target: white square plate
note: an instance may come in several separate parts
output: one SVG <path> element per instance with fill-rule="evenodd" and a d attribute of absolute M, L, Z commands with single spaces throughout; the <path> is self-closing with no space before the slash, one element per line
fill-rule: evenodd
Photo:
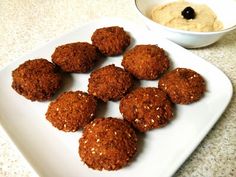
<path fill-rule="evenodd" d="M 112 177 L 116 176 L 123 177 L 142 177 L 146 176 L 151 177 L 164 177 L 171 176 L 187 158 L 196 147 L 219 118 L 224 111 L 232 96 L 232 87 L 231 83 L 224 73 L 208 62 L 177 45 L 171 42 L 161 38 L 147 30 L 134 25 L 129 22 L 119 19 L 109 19 L 104 19 L 88 24 L 69 33 L 53 41 L 25 56 L 20 58 L 0 71 L 0 121 L 6 131 L 16 145 L 40 176 L 49 177 Z M 207 83 L 207 91 L 204 97 L 198 102 L 188 105 L 176 105 L 175 119 L 168 125 L 164 128 L 153 130 L 140 137 L 139 150 L 137 155 L 130 165 L 118 171 L 97 171 L 90 169 L 81 162 L 78 152 L 78 140 L 81 136 L 81 130 L 74 133 L 67 133 L 59 131 L 55 128 L 45 119 L 45 115 L 49 102 L 32 102 L 17 94 L 11 87 L 12 78 L 11 73 L 18 65 L 29 59 L 40 58 L 45 58 L 49 60 L 56 46 L 77 41 L 86 41 L 90 42 L 90 37 L 96 28 L 115 25 L 121 26 L 130 33 L 133 39 L 131 46 L 132 47 L 136 44 L 157 44 L 164 49 L 169 56 L 172 64 L 172 68 L 181 67 L 191 68 L 201 74 L 205 79 Z M 80 90 L 87 91 L 87 87 L 89 74 L 73 74 L 66 78 L 64 86 L 60 93 L 66 90 Z M 119 110 L 119 102 L 111 102 L 99 106 L 98 116 L 106 116 L 121 117 Z M 96 67 L 104 66 L 113 63 L 120 67 L 122 56 L 104 58 Z M 157 86 L 157 81 L 141 81 L 141 86 Z"/>

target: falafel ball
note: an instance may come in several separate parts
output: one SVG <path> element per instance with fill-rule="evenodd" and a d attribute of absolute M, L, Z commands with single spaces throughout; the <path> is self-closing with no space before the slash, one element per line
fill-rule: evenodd
<path fill-rule="evenodd" d="M 141 132 L 145 132 L 152 129 L 162 127 L 168 123 L 169 121 L 173 119 L 173 106 L 171 102 L 168 98 L 165 92 L 157 88 L 151 87 L 142 88 L 140 87 L 130 93 L 123 98 L 121 99 L 120 106 L 120 111 L 125 119 Z"/>
<path fill-rule="evenodd" d="M 93 96 L 89 95 L 85 92 L 79 91 L 68 91 L 70 92 L 65 92 L 60 95 L 59 96 L 55 101 L 51 102 L 46 113 L 46 119 L 51 122 L 53 126 L 60 130 L 62 130 L 66 132 L 72 131 L 72 132 L 76 131 L 80 128 L 82 128 L 91 121 L 93 120 L 95 113 L 97 105 L 97 101 L 96 100 Z"/>
<path fill-rule="evenodd" d="M 133 79 L 131 75 L 123 69 L 112 64 L 98 69 L 93 71 L 90 76 L 89 80 L 88 89 L 89 94 L 90 94 L 106 102 L 109 100 L 113 100 L 115 101 L 121 99 L 131 88 L 133 84 Z"/>
<path fill-rule="evenodd" d="M 42 58 L 39 59 L 27 60 L 12 72 L 13 81 L 12 84 L 12 88 L 19 94 L 32 101 L 44 101 L 50 99 L 61 86 L 62 84 L 62 76 L 55 65 L 47 60 Z"/>
<path fill-rule="evenodd" d="M 130 45 L 130 41 L 131 39 L 129 35 L 122 27 L 116 26 L 110 26 L 112 27 L 107 27 L 96 29 L 91 38 L 92 42 L 93 45 L 97 46 L 101 53 L 105 55 L 106 56 L 113 56 L 122 54 L 125 49 Z"/>
<path fill-rule="evenodd" d="M 57 47 L 51 57 L 52 57 L 52 61 L 57 65 L 65 72 L 70 72 L 83 73 L 87 72 L 91 69 L 92 69 L 95 64 L 95 62 L 101 58 L 101 54 L 97 48 L 93 45 L 86 42 L 77 42 L 75 43 L 71 43 L 63 45 Z"/>
<path fill-rule="evenodd" d="M 79 154 L 83 162 L 89 167 L 93 169 L 100 170 L 117 170 L 127 165 L 135 154 L 137 150 L 137 137 L 135 131 L 131 127 L 128 122 L 121 119 L 108 117 L 110 118 L 97 118 L 93 121 L 86 125 L 83 131 L 83 134 L 79 141 Z"/>
<path fill-rule="evenodd" d="M 206 85 L 204 79 L 201 75 L 194 71 L 190 69 L 184 68 L 177 68 L 167 73 L 161 78 L 160 79 L 158 83 L 158 87 L 167 93 L 173 103 L 180 104 L 189 104 L 197 101 L 201 98 L 203 97 L 204 93 L 206 90 Z"/>
<path fill-rule="evenodd" d="M 137 45 L 133 48 L 129 50 L 125 53 L 122 61 L 122 65 L 124 69 L 128 71 L 132 74 L 137 78 L 140 79 L 150 80 L 154 80 L 156 79 L 169 68 L 170 63 L 168 58 L 166 55 L 164 50 L 156 45 L 152 45 L 151 44 L 147 45 Z"/>

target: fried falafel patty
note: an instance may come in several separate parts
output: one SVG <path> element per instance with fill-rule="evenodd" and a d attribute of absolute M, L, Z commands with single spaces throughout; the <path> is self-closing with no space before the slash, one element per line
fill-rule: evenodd
<path fill-rule="evenodd" d="M 51 122 L 53 126 L 57 128 L 66 132 L 72 131 L 72 132 L 76 131 L 80 128 L 82 128 L 91 121 L 93 120 L 95 113 L 97 105 L 97 101 L 96 100 L 93 96 L 89 95 L 85 92 L 79 91 L 68 91 L 70 92 L 65 92 L 60 95 L 59 96 L 55 101 L 51 102 L 46 113 L 46 119 Z"/>
<path fill-rule="evenodd" d="M 91 38 L 92 42 L 93 45 L 97 46 L 101 53 L 107 56 L 113 56 L 122 54 L 125 49 L 130 45 L 130 40 L 131 40 L 129 35 L 122 27 L 116 26 L 110 26 L 112 27 L 107 27 L 96 29 Z"/>
<path fill-rule="evenodd" d="M 156 45 L 152 45 L 148 44 L 149 45 L 137 45 L 133 48 L 125 52 L 122 62 L 123 67 L 137 78 L 139 79 L 154 80 L 156 79 L 169 68 L 170 63 L 168 58 L 165 54 L 164 50 Z"/>
<path fill-rule="evenodd" d="M 171 102 L 168 98 L 165 92 L 157 88 L 151 87 L 148 87 L 144 88 L 138 88 L 127 95 L 123 98 L 121 99 L 120 106 L 120 111 L 124 118 L 125 119 L 141 132 L 145 132 L 152 129 L 162 127 L 168 123 L 169 121 L 173 119 L 173 106 Z"/>
<path fill-rule="evenodd" d="M 121 119 L 113 118 L 97 118 L 93 121 L 86 125 L 83 131 L 83 134 L 79 141 L 79 154 L 83 162 L 89 167 L 93 169 L 100 170 L 117 170 L 127 165 L 135 154 L 137 150 L 137 137 L 135 131 L 131 127 L 128 122 Z"/>
<path fill-rule="evenodd" d="M 62 84 L 62 76 L 59 72 L 57 67 L 52 63 L 45 59 L 39 58 L 41 59 L 35 59 L 26 61 L 13 71 L 12 72 L 12 79 L 13 77 L 12 87 L 17 93 L 32 101 L 44 101 L 50 99 L 61 86 Z"/>
<path fill-rule="evenodd" d="M 167 93 L 173 103 L 180 104 L 189 104 L 197 101 L 201 98 L 203 97 L 204 93 L 206 90 L 206 85 L 204 79 L 201 75 L 194 71 L 190 69 L 184 68 L 177 68 L 167 73 L 161 78 L 160 79 L 158 83 L 158 87 Z"/>
<path fill-rule="evenodd" d="M 52 61 L 57 65 L 65 72 L 69 72 L 84 73 L 89 71 L 95 64 L 95 62 L 101 58 L 101 55 L 98 49 L 93 45 L 86 42 L 77 42 L 75 43 L 71 43 L 63 45 L 57 47 L 51 57 L 52 57 Z"/>
<path fill-rule="evenodd" d="M 92 72 L 89 79 L 88 90 L 89 93 L 94 96 L 106 102 L 109 100 L 113 100 L 115 101 L 121 99 L 131 88 L 133 84 L 133 80 L 131 74 L 130 74 L 121 68 L 117 67 L 113 64 L 98 69 Z"/>

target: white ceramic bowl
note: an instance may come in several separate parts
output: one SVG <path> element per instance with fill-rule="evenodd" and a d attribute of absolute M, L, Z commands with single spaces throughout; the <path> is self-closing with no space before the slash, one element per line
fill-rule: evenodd
<path fill-rule="evenodd" d="M 182 46 L 188 48 L 197 48 L 206 46 L 211 44 L 219 40 L 222 36 L 236 28 L 236 0 L 186 0 L 186 1 L 194 3 L 206 4 L 208 6 L 214 11 L 220 21 L 223 23 L 224 27 L 222 30 L 214 32 L 195 32 L 180 30 L 172 28 L 167 27 L 157 23 L 151 20 L 150 16 L 152 8 L 157 5 L 167 4 L 166 3 L 172 2 L 175 0 L 134 0 L 135 6 L 139 14 L 144 21 L 144 22 L 150 30 L 155 32 L 161 36 L 165 37 Z"/>

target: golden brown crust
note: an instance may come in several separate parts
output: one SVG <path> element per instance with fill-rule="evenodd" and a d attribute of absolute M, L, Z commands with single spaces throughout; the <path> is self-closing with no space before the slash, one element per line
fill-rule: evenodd
<path fill-rule="evenodd" d="M 50 99 L 61 86 L 62 84 L 62 77 L 58 70 L 54 64 L 45 59 L 39 58 L 41 59 L 37 59 L 29 60 L 27 61 L 22 64 L 12 72 L 13 81 L 12 84 L 12 88 L 18 93 L 28 99 L 32 101 L 44 101 Z"/>
<path fill-rule="evenodd" d="M 196 72 L 190 69 L 184 68 L 177 68 L 167 73 L 161 78 L 160 79 L 158 83 L 158 87 L 167 93 L 173 103 L 182 104 L 189 104 L 199 100 L 203 96 L 205 91 L 206 91 L 206 85 L 204 80 L 202 76 Z"/>
<path fill-rule="evenodd" d="M 162 127 L 168 123 L 169 121 L 173 119 L 173 106 L 171 102 L 169 100 L 166 94 L 161 90 L 157 88 L 151 87 L 147 87 L 145 88 L 139 88 L 133 91 L 127 95 L 123 98 L 122 99 L 120 103 L 120 111 L 125 119 L 131 123 L 136 128 L 141 132 L 145 132 L 152 129 Z"/>
<path fill-rule="evenodd" d="M 106 27 L 97 29 L 93 34 L 91 38 L 93 45 L 97 46 L 101 53 L 107 56 L 113 56 L 122 54 L 125 49 L 130 45 L 130 37 L 126 31 L 121 27 L 116 26 L 112 26 L 110 27 Z"/>
<path fill-rule="evenodd" d="M 80 91 L 68 91 L 70 92 L 65 92 L 60 95 L 59 96 L 55 101 L 51 102 L 48 108 L 46 115 L 46 119 L 52 123 L 52 125 L 60 130 L 67 131 L 65 132 L 71 131 L 73 132 L 78 130 L 78 129 L 83 127 L 91 121 L 93 120 L 95 113 L 97 104 L 96 99 L 92 96 L 87 94 L 87 93 Z"/>
<path fill-rule="evenodd" d="M 168 58 L 165 54 L 164 50 L 156 45 L 152 45 L 148 44 L 150 45 L 137 45 L 133 48 L 127 51 L 124 55 L 122 62 L 122 66 L 128 71 L 136 77 L 136 78 L 141 79 L 153 80 L 156 79 L 169 68 L 170 63 Z"/>
<path fill-rule="evenodd" d="M 113 63 L 113 65 L 109 65 L 102 68 L 100 68 L 92 72 L 89 79 L 88 90 L 89 93 L 94 96 L 106 102 L 109 100 L 118 100 L 120 99 L 129 91 L 133 84 L 133 80 L 131 75 L 120 67 L 116 67 Z"/>
<path fill-rule="evenodd" d="M 98 170 L 116 170 L 121 168 L 127 165 L 131 159 L 135 154 L 137 150 L 137 137 L 134 130 L 130 126 L 127 122 L 121 119 L 113 118 L 97 118 L 93 121 L 84 127 L 82 138 L 79 141 L 79 154 L 82 160 L 91 168 Z"/>
<path fill-rule="evenodd" d="M 77 42 L 75 43 L 71 43 L 63 45 L 57 47 L 51 57 L 52 57 L 52 61 L 57 65 L 65 72 L 81 72 L 83 73 L 89 71 L 94 66 L 95 62 L 101 58 L 101 55 L 98 49 L 94 46 L 86 42 Z"/>

